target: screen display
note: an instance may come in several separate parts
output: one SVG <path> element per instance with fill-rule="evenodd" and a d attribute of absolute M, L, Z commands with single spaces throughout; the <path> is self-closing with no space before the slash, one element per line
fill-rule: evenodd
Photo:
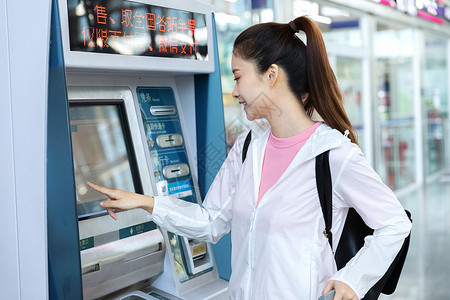
<path fill-rule="evenodd" d="M 204 14 L 197 13 L 159 6 L 120 0 L 68 0 L 69 31 L 71 51 L 93 52 L 125 55 L 165 57 L 198 60 L 207 60 L 208 56 L 206 19 Z"/>
<path fill-rule="evenodd" d="M 117 188 L 133 192 L 143 193 L 140 182 L 128 127 L 126 121 L 123 104 L 108 102 L 95 104 L 83 102 L 70 102 L 70 123 L 72 142 L 78 218 L 81 219 L 106 214 L 106 210 L 99 205 L 100 202 L 107 199 L 107 197 L 87 187 L 86 181 L 113 189 Z"/>

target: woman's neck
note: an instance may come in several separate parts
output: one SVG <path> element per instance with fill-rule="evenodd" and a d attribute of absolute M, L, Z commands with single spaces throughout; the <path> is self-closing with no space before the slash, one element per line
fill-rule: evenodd
<path fill-rule="evenodd" d="M 297 135 L 306 130 L 315 124 L 315 123 L 311 118 L 307 116 L 303 107 L 296 98 L 292 99 L 283 99 L 283 101 L 276 101 L 280 105 L 278 114 L 273 114 L 267 119 L 271 126 L 271 130 L 273 135 L 278 138 L 286 138 Z"/>
<path fill-rule="evenodd" d="M 276 138 L 285 138 L 294 136 L 306 130 L 315 124 L 307 115 L 301 102 L 292 92 L 289 87 L 287 78 L 284 71 L 281 69 L 275 81 L 269 84 L 269 88 L 265 92 L 269 98 L 274 100 L 269 103 L 270 106 L 266 118 L 271 125 L 272 133 Z"/>

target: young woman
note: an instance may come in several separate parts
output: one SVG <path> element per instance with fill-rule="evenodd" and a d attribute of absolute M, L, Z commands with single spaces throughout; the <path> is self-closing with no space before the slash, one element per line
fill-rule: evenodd
<path fill-rule="evenodd" d="M 360 299 L 383 275 L 396 255 L 410 230 L 411 224 L 395 195 L 380 179 L 367 162 L 357 145 L 355 134 L 343 108 L 340 91 L 334 74 L 329 64 L 322 36 L 317 26 L 305 16 L 286 24 L 268 23 L 255 25 L 242 32 L 235 41 L 232 62 L 236 85 L 232 95 L 243 105 L 248 119 L 266 119 L 252 124 L 252 138 L 245 161 L 242 162 L 243 143 L 247 133 L 243 133 L 238 139 L 212 184 L 202 205 L 193 204 L 167 196 L 145 196 L 118 190 L 111 190 L 91 184 L 90 187 L 107 195 L 111 199 L 102 203 L 113 218 L 117 218 L 113 210 L 123 210 L 140 207 L 151 213 L 154 222 L 172 232 L 214 243 L 231 230 L 232 236 L 232 273 L 229 285 L 230 299 L 316 299 L 323 293 L 336 289 L 335 299 Z M 330 149 L 330 164 L 333 186 L 333 216 L 334 246 L 338 243 L 348 209 L 353 206 L 369 226 L 375 229 L 374 234 L 367 239 L 365 245 L 343 269 L 337 271 L 332 249 L 323 233 L 324 223 L 315 180 L 315 156 Z M 306 32 L 306 46 L 295 34 L 300 31 Z M 316 122 L 311 119 L 314 109 L 325 122 Z"/>

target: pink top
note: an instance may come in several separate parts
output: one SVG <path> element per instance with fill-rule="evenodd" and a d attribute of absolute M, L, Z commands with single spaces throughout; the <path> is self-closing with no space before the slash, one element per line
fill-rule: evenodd
<path fill-rule="evenodd" d="M 270 133 L 265 151 L 262 168 L 262 172 L 257 205 L 258 206 L 260 200 L 263 196 L 279 179 L 286 170 L 298 152 L 307 140 L 322 123 L 323 122 L 316 122 L 316 124 L 297 135 L 287 138 L 277 138 L 271 133 Z"/>

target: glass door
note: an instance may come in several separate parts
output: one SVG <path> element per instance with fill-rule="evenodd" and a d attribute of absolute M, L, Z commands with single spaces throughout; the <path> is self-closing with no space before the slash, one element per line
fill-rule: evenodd
<path fill-rule="evenodd" d="M 321 30 L 325 41 L 330 62 L 336 76 L 343 98 L 344 107 L 349 118 L 356 132 L 359 145 L 364 153 L 366 135 L 370 134 L 365 131 L 366 127 L 363 106 L 369 104 L 369 99 L 363 99 L 363 80 L 365 76 L 363 72 L 363 60 L 367 57 L 362 33 L 361 24 L 361 16 L 357 13 L 340 8 L 324 5 L 320 7 L 320 15 L 330 18 L 330 24 L 318 24 Z"/>
<path fill-rule="evenodd" d="M 358 143 L 363 151 L 364 153 L 364 138 L 365 140 L 364 123 L 362 101 L 362 63 L 361 59 L 348 57 L 338 56 L 336 59 L 336 74 L 343 98 L 344 107 L 349 118 L 356 132 L 358 140 Z"/>
<path fill-rule="evenodd" d="M 375 134 L 377 144 L 376 159 L 377 170 L 384 182 L 392 189 L 397 189 L 405 186 L 415 181 L 415 137 L 414 126 L 415 118 L 414 114 L 413 65 L 412 59 L 413 49 L 413 29 L 387 25 L 378 23 L 375 35 L 374 47 L 375 61 L 374 69 L 376 94 L 374 98 L 377 103 Z"/>
<path fill-rule="evenodd" d="M 448 50 L 447 41 L 448 40 L 428 35 L 425 38 L 424 60 L 423 81 L 423 108 L 424 112 L 425 154 L 425 172 L 428 175 L 438 172 L 444 168 L 445 140 L 444 127 L 445 121 L 448 117 L 448 84 L 449 80 L 448 75 L 448 69 L 447 54 Z"/>

